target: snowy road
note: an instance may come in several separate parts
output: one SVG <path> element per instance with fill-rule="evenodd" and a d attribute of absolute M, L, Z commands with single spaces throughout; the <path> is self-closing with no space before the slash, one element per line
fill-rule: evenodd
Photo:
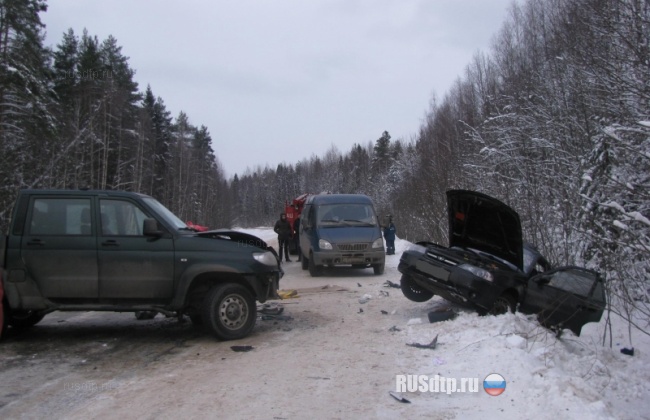
<path fill-rule="evenodd" d="M 421 305 L 408 301 L 398 289 L 386 287 L 386 281 L 400 282 L 396 266 L 405 242 L 399 240 L 397 256 L 389 256 L 385 274 L 376 277 L 371 270 L 336 269 L 314 279 L 295 262 L 285 263 L 281 289 L 297 291 L 298 297 L 278 302 L 284 309 L 281 319 L 260 319 L 250 338 L 220 343 L 194 326 L 160 316 L 148 321 L 136 321 L 132 314 L 94 313 L 50 314 L 30 332 L 11 336 L 0 346 L 0 418 L 117 418 L 252 418 L 259 419 L 342 418 L 387 418 L 482 419 L 491 417 L 552 419 L 647 418 L 650 375 L 644 340 L 635 343 L 640 350 L 634 358 L 620 354 L 618 346 L 612 349 L 600 347 L 602 325 L 587 325 L 582 336 L 557 339 L 531 319 L 520 314 L 482 317 L 457 307 L 461 314 L 453 321 L 429 324 L 427 312 L 451 306 L 439 297 Z M 411 403 L 401 403 L 388 394 L 395 390 L 397 374 L 478 380 L 478 392 L 451 394 L 418 390 L 403 394 Z M 494 398 L 483 391 L 483 380 L 491 373 L 500 373 L 507 382 L 506 392 Z M 429 343 L 437 334 L 439 343 L 435 349 L 413 348 L 406 343 Z M 267 229 L 254 232 L 273 244 L 274 234 Z M 233 352 L 232 345 L 253 346 L 250 352 Z M 625 331 L 616 332 L 619 347 L 624 344 Z"/>

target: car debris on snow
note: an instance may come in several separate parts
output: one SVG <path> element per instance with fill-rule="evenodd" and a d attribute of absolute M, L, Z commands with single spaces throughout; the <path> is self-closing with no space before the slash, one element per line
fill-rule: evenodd
<path fill-rule="evenodd" d="M 359 303 L 362 304 L 366 303 L 373 297 L 369 294 L 365 294 L 360 298 L 359 299 Z"/>
<path fill-rule="evenodd" d="M 263 314 L 268 315 L 279 315 L 284 311 L 284 307 L 275 303 L 266 303 L 259 307 L 258 306 L 258 311 Z"/>
<path fill-rule="evenodd" d="M 430 323 L 440 322 L 443 321 L 452 320 L 456 318 L 457 317 L 457 313 L 455 311 L 451 310 L 446 310 L 444 311 L 433 311 L 428 313 L 428 319 Z"/>
<path fill-rule="evenodd" d="M 249 345 L 234 345 L 236 346 L 231 346 L 231 349 L 236 352 L 246 352 L 250 351 L 254 349 L 254 347 Z"/>
<path fill-rule="evenodd" d="M 405 403 L 410 403 L 410 400 L 409 400 L 404 397 L 393 391 L 389 391 L 389 394 L 395 399 L 400 402 Z"/>
<path fill-rule="evenodd" d="M 297 298 L 299 297 L 296 290 L 280 290 L 277 292 L 280 298 L 280 299 L 284 299 Z"/>
<path fill-rule="evenodd" d="M 437 345 L 438 335 L 436 335 L 434 339 L 428 344 L 412 343 L 406 343 L 407 346 L 424 349 L 435 349 Z"/>
<path fill-rule="evenodd" d="M 620 350 L 622 354 L 628 355 L 630 356 L 634 356 L 634 348 L 623 348 Z"/>
<path fill-rule="evenodd" d="M 261 319 L 265 321 L 289 321 L 293 319 L 291 316 L 285 315 L 263 315 L 262 314 Z"/>

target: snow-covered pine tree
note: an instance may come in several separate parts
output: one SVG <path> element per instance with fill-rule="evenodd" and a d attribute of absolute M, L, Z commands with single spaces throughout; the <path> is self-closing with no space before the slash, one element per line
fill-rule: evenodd
<path fill-rule="evenodd" d="M 43 24 L 40 19 L 40 13 L 46 11 L 47 7 L 44 0 L 3 0 L 0 4 L 0 177 L 3 181 L 0 187 L 0 208 L 5 210 L 0 215 L 0 226 L 5 227 L 9 214 L 5 211 L 10 209 L 17 189 L 38 184 L 49 185 L 48 157 L 52 150 L 53 145 L 47 142 L 48 135 L 54 128 L 54 117 L 50 114 L 49 107 L 53 94 L 50 88 L 51 76 L 48 65 L 50 53 L 43 45 Z"/>

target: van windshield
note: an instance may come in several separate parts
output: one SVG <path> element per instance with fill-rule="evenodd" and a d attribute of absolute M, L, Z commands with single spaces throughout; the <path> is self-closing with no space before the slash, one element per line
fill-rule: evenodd
<path fill-rule="evenodd" d="M 358 226 L 377 226 L 377 220 L 372 206 L 365 204 L 332 204 L 328 205 L 322 205 L 317 207 L 316 215 L 317 227 L 335 227 Z"/>

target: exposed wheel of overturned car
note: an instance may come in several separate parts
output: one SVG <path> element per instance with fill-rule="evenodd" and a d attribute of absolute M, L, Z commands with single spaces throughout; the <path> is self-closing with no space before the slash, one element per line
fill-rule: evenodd
<path fill-rule="evenodd" d="M 250 291 L 245 287 L 239 284 L 233 283 L 227 283 L 214 286 L 209 292 L 203 304 L 202 313 L 203 322 L 206 326 L 218 339 L 225 340 L 231 340 L 243 338 L 249 334 L 255 325 L 257 310 L 254 299 Z"/>
<path fill-rule="evenodd" d="M 418 286 L 415 282 L 409 275 L 403 274 L 401 278 L 400 283 L 401 289 L 405 297 L 412 301 L 417 302 L 424 302 L 430 300 L 435 294 Z"/>
<path fill-rule="evenodd" d="M 498 315 L 503 314 L 509 312 L 514 312 L 516 308 L 517 301 L 517 297 L 511 292 L 505 292 L 497 298 L 494 302 L 489 314 L 494 315 Z"/>

